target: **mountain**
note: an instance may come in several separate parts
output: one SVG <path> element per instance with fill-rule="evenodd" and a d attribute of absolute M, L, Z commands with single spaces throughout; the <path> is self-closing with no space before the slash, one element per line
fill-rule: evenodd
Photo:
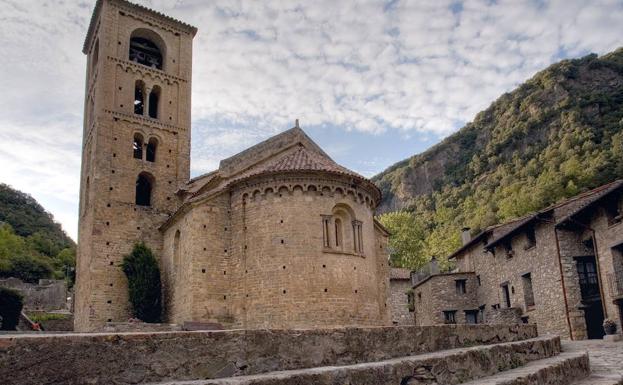
<path fill-rule="evenodd" d="M 613 52 L 599 57 L 593 54 L 577 59 L 561 61 L 540 72 L 511 92 L 504 94 L 457 132 L 423 153 L 397 163 L 373 178 L 382 191 L 384 196 L 379 213 L 405 209 L 411 211 L 425 230 L 420 254 L 444 256 L 460 246 L 459 231 L 462 227 L 470 227 L 474 233 L 486 227 L 542 208 L 557 201 L 623 176 L 623 47 Z"/>
<path fill-rule="evenodd" d="M 75 243 L 62 229 L 60 225 L 54 221 L 52 216 L 31 196 L 0 183 L 0 277 L 14 276 L 30 282 L 36 282 L 41 278 L 56 278 L 71 277 L 70 272 L 75 264 Z"/>

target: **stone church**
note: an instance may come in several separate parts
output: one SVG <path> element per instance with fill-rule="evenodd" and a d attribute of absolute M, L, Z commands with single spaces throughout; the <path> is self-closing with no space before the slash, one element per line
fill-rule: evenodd
<path fill-rule="evenodd" d="M 308 328 L 355 325 L 389 325 L 388 293 L 389 273 L 386 230 L 374 220 L 374 211 L 381 198 L 380 190 L 367 179 L 337 164 L 297 126 L 220 162 L 219 169 L 190 179 L 192 42 L 197 30 L 191 26 L 147 8 L 121 0 L 97 0 L 82 52 L 87 56 L 75 314 L 75 331 L 99 330 L 108 322 L 126 321 L 130 316 L 127 282 L 119 264 L 136 242 L 145 242 L 157 256 L 161 269 L 166 322 L 179 324 L 187 321 L 214 322 L 229 328 Z"/>

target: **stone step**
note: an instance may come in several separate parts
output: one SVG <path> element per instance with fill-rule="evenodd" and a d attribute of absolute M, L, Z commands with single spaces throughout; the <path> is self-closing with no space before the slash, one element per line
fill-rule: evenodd
<path fill-rule="evenodd" d="M 562 353 L 556 356 L 527 363 L 527 364 L 518 368 L 505 371 L 489 377 L 464 383 L 461 385 L 567 385 L 574 381 L 587 378 L 590 371 L 588 354 L 575 352 L 573 353 Z"/>
<path fill-rule="evenodd" d="M 560 338 L 550 336 L 515 342 L 455 349 L 372 362 L 341 366 L 328 366 L 312 368 L 271 372 L 262 374 L 214 379 L 165 382 L 159 385 L 302 385 L 348 384 L 355 385 L 444 384 L 456 384 L 493 375 L 501 371 L 513 369 L 533 361 L 555 356 L 560 353 Z"/>
<path fill-rule="evenodd" d="M 619 376 L 611 376 L 605 375 L 591 374 L 590 376 L 580 380 L 572 382 L 572 385 L 623 385 L 623 377 Z"/>

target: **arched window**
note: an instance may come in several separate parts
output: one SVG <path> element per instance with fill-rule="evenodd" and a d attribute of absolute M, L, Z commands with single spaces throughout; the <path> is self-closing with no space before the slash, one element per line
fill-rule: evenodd
<path fill-rule="evenodd" d="M 142 37 L 135 36 L 130 38 L 129 56 L 129 60 L 153 68 L 162 69 L 163 61 L 163 56 L 159 48 L 152 40 Z"/>
<path fill-rule="evenodd" d="M 154 86 L 149 95 L 149 109 L 148 113 L 149 117 L 156 119 L 158 118 L 159 101 L 160 97 L 160 87 L 158 86 Z"/>
<path fill-rule="evenodd" d="M 334 222 L 335 238 L 334 236 L 335 244 L 336 248 L 341 249 L 343 244 L 343 231 L 342 222 L 340 218 L 335 218 Z"/>
<path fill-rule="evenodd" d="M 143 115 L 145 108 L 144 109 L 145 103 L 145 85 L 143 81 L 137 80 L 135 83 L 134 109 L 134 113 L 138 115 Z"/>
<path fill-rule="evenodd" d="M 180 262 L 180 241 L 181 235 L 179 230 L 177 230 L 174 237 L 173 250 L 173 271 L 177 274 L 179 270 Z"/>
<path fill-rule="evenodd" d="M 362 222 L 356 220 L 354 212 L 347 204 L 339 203 L 333 209 L 331 215 L 322 215 L 323 230 L 323 247 L 332 249 L 349 253 L 359 254 L 363 254 L 362 226 Z M 332 222 L 331 230 L 329 235 L 329 222 Z"/>
<path fill-rule="evenodd" d="M 156 158 L 157 143 L 158 143 L 156 138 L 150 138 L 146 149 L 146 160 L 150 162 L 155 162 Z"/>
<path fill-rule="evenodd" d="M 136 183 L 136 193 L 135 204 L 142 206 L 151 206 L 151 198 L 153 187 L 153 178 L 150 174 L 143 172 L 138 177 Z"/>
<path fill-rule="evenodd" d="M 138 133 L 134 135 L 133 144 L 133 157 L 136 159 L 142 159 L 143 149 L 143 136 Z"/>

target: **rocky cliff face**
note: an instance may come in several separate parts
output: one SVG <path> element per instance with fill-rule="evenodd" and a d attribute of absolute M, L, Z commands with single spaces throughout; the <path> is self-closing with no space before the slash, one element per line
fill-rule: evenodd
<path fill-rule="evenodd" d="M 447 195 L 449 190 L 457 189 L 462 192 L 461 200 L 476 192 L 478 185 L 488 185 L 487 191 L 493 191 L 510 182 L 504 182 L 499 172 L 511 166 L 512 174 L 518 181 L 538 178 L 544 172 L 550 170 L 566 172 L 559 167 L 568 159 L 602 158 L 597 170 L 591 175 L 562 177 L 565 187 L 571 180 L 577 189 L 587 188 L 622 175 L 616 167 L 620 162 L 612 152 L 620 140 L 623 94 L 623 48 L 600 58 L 593 54 L 580 59 L 563 61 L 547 68 L 513 91 L 503 95 L 488 108 L 477 115 L 473 121 L 437 145 L 425 152 L 398 163 L 373 178 L 385 195 L 379 212 L 384 212 L 417 206 L 417 198 L 438 194 Z M 559 158 L 560 162 L 548 162 L 554 152 Z"/>

